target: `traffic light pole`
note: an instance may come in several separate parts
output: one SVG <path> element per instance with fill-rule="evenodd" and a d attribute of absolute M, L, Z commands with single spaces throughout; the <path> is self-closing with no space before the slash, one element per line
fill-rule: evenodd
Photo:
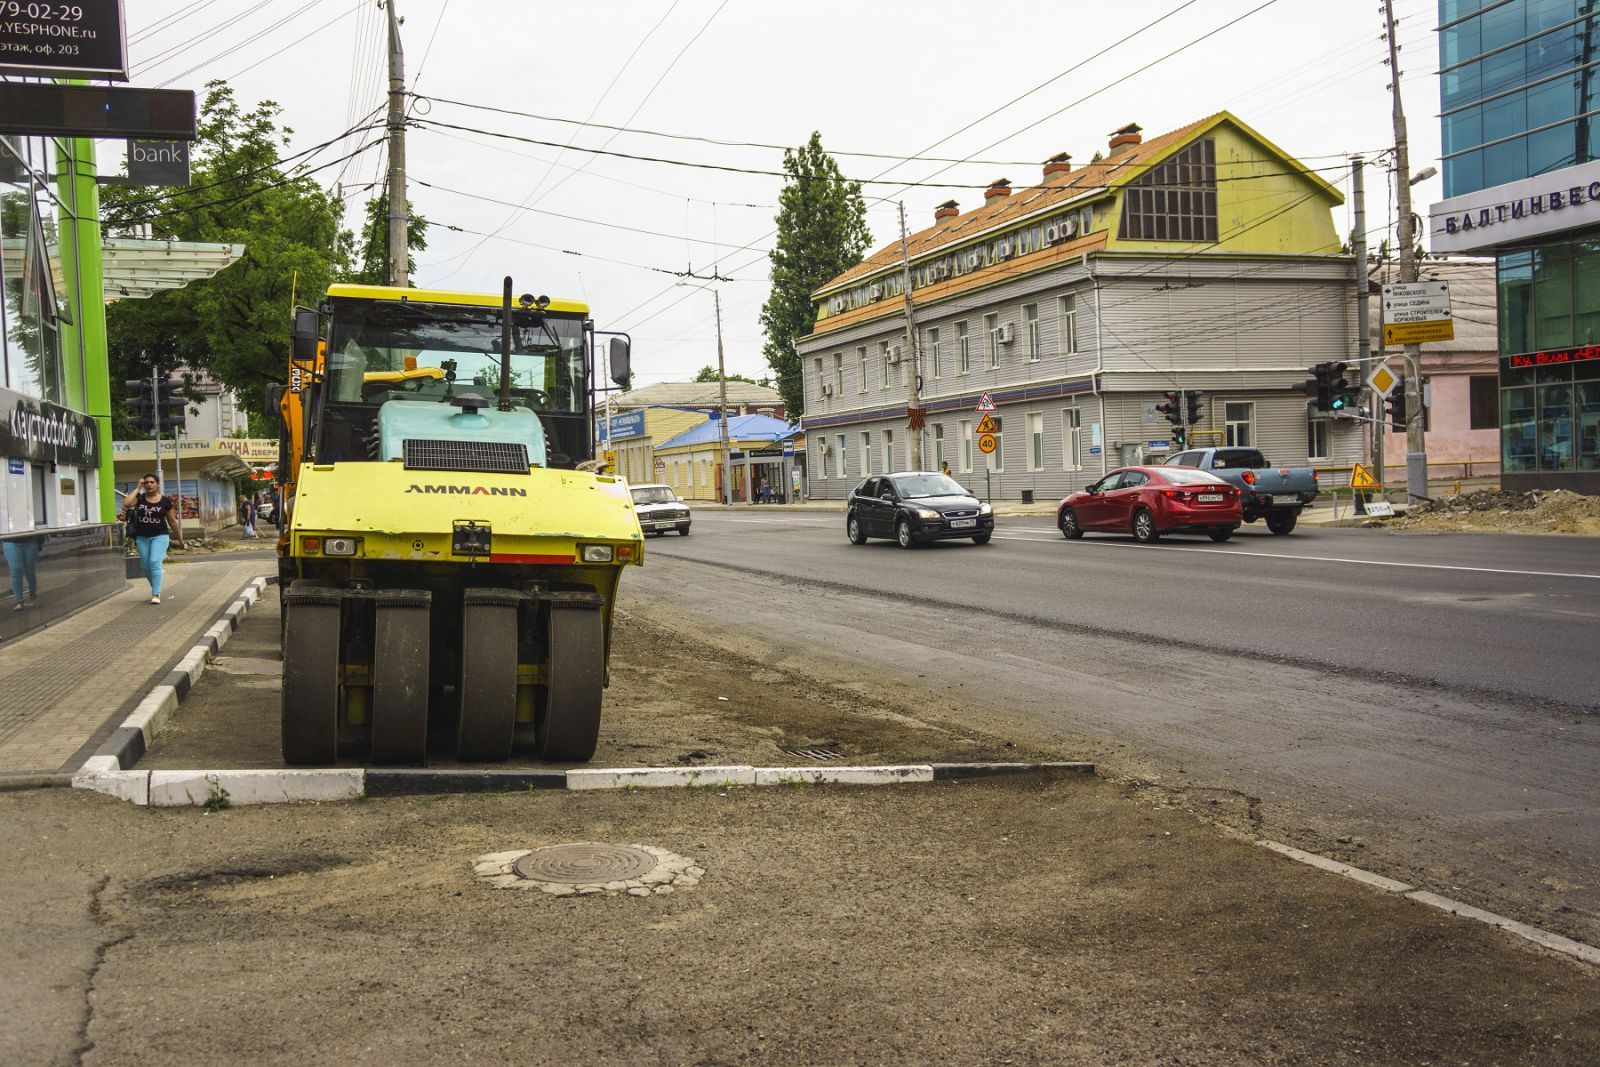
<path fill-rule="evenodd" d="M 1354 232 L 1352 236 L 1352 251 L 1355 259 L 1358 363 L 1362 378 L 1368 377 L 1371 366 L 1371 337 L 1369 284 L 1367 265 L 1366 218 L 1364 198 L 1364 157 L 1356 156 L 1351 160 Z M 1382 398 L 1374 388 L 1368 387 L 1369 409 L 1374 415 L 1370 459 L 1372 473 L 1381 486 L 1383 479 L 1384 430 L 1381 416 Z"/>
<path fill-rule="evenodd" d="M 1384 0 L 1392 98 L 1392 117 L 1395 141 L 1396 169 L 1397 239 L 1399 246 L 1399 280 L 1403 283 L 1416 282 L 1415 240 L 1410 192 L 1411 180 L 1406 123 L 1401 94 L 1402 73 L 1398 65 L 1399 54 L 1392 0 Z M 1405 347 L 1406 382 L 1407 496 L 1413 504 L 1427 497 L 1427 464 L 1423 410 L 1423 387 L 1420 360 L 1421 345 L 1408 343 Z"/>
<path fill-rule="evenodd" d="M 161 493 L 165 495 L 165 483 L 161 455 L 161 420 L 159 410 L 159 376 L 158 371 L 153 365 L 151 373 L 151 388 L 150 401 L 152 414 L 155 445 L 155 456 L 157 471 L 158 483 Z"/>

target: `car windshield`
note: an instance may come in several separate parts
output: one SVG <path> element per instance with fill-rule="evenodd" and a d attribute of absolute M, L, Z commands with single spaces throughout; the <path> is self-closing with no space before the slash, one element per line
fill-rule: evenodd
<path fill-rule="evenodd" d="M 919 474 L 895 477 L 892 480 L 899 495 L 903 498 L 917 498 L 959 495 L 969 495 L 965 489 L 953 479 L 943 474 Z"/>
<path fill-rule="evenodd" d="M 655 487 L 639 487 L 631 490 L 631 495 L 635 504 L 649 504 L 672 503 L 677 498 L 671 489 L 663 486 Z"/>
<path fill-rule="evenodd" d="M 1180 485 L 1190 485 L 1203 484 L 1216 485 L 1227 484 L 1222 480 L 1207 472 L 1185 468 L 1166 468 L 1160 472 L 1162 477 L 1171 484 Z"/>
<path fill-rule="evenodd" d="M 1259 469 L 1268 466 L 1262 453 L 1254 449 L 1228 449 L 1217 451 L 1214 455 L 1212 465 L 1214 469 Z"/>
<path fill-rule="evenodd" d="M 336 302 L 329 333 L 328 370 L 330 395 L 336 402 L 380 404 L 389 399 L 445 400 L 471 392 L 492 401 L 499 390 L 501 371 L 501 313 L 499 308 L 378 301 Z M 585 409 L 585 336 L 581 318 L 514 310 L 511 343 L 511 393 L 516 403 L 537 411 L 580 413 Z"/>

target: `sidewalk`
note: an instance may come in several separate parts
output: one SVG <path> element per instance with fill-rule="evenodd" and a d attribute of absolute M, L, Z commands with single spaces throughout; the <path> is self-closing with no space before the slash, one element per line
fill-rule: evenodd
<path fill-rule="evenodd" d="M 162 606 L 149 605 L 149 587 L 143 579 L 131 580 L 124 591 L 43 629 L 6 644 L 0 663 L 0 783 L 7 775 L 63 773 L 75 769 L 101 735 L 109 732 L 152 686 L 165 675 L 252 577 L 271 571 L 271 566 L 258 559 L 205 566 L 167 566 Z"/>

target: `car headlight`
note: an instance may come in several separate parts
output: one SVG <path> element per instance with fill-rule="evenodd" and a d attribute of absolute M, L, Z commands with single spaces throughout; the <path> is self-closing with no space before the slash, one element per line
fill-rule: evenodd
<path fill-rule="evenodd" d="M 920 519 L 927 521 L 939 520 L 941 517 L 940 513 L 931 509 L 919 508 L 914 511 L 915 515 Z"/>
<path fill-rule="evenodd" d="M 359 539 L 351 537 L 329 537 L 323 539 L 322 551 L 325 555 L 336 556 L 352 556 L 356 554 L 359 546 Z"/>
<path fill-rule="evenodd" d="M 613 561 L 614 555 L 614 549 L 612 545 L 598 544 L 581 545 L 579 549 L 580 561 L 587 563 L 608 563 Z"/>
<path fill-rule="evenodd" d="M 992 512 L 992 506 L 986 502 L 980 504 L 979 511 L 979 515 L 990 515 Z"/>

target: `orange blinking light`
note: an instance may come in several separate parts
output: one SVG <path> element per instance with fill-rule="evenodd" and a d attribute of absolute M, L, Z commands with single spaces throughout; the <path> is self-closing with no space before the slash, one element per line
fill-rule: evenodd
<path fill-rule="evenodd" d="M 413 355 L 404 356 L 403 365 L 405 371 L 415 371 L 417 368 L 417 357 Z"/>
<path fill-rule="evenodd" d="M 321 538 L 315 537 L 307 537 L 302 540 L 302 546 L 303 550 L 309 553 L 318 553 L 321 549 Z"/>

